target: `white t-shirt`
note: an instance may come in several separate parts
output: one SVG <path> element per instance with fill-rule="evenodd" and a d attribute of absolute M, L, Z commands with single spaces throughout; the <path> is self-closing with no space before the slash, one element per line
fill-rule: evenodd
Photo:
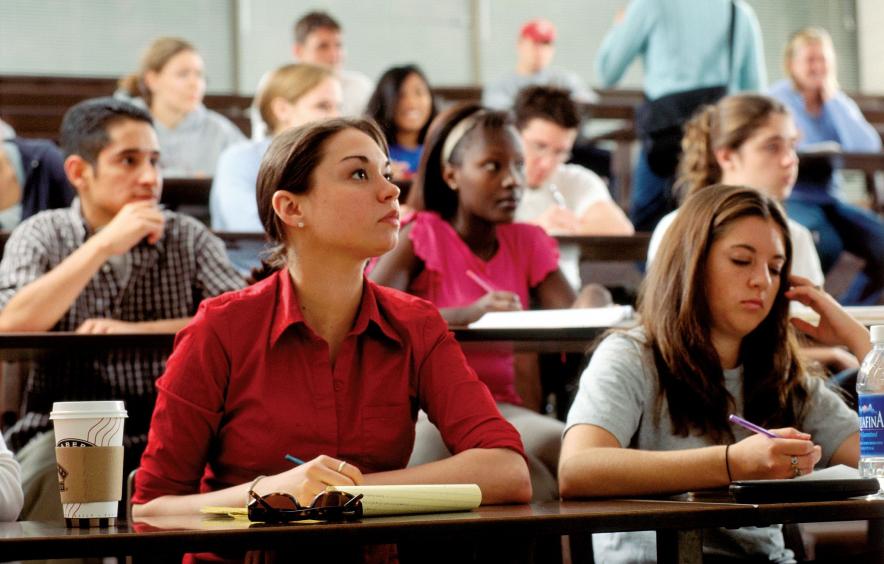
<path fill-rule="evenodd" d="M 526 188 L 516 211 L 516 221 L 527 222 L 535 219 L 556 203 L 549 185 L 554 185 L 563 196 L 567 208 L 579 217 L 593 204 L 600 201 L 610 201 L 611 197 L 605 182 L 593 172 L 581 166 L 573 164 L 561 164 L 546 183 L 536 188 Z M 580 248 L 575 245 L 561 245 L 559 265 L 566 278 L 575 289 L 579 289 L 581 285 L 579 270 Z"/>
<path fill-rule="evenodd" d="M 336 74 L 342 88 L 341 116 L 348 117 L 358 117 L 364 114 L 366 105 L 374 90 L 374 83 L 365 75 L 356 71 L 346 70 L 340 70 Z M 252 133 L 251 138 L 255 141 L 261 141 L 268 136 L 267 126 L 263 120 L 257 104 L 258 95 L 269 78 L 271 72 L 267 72 L 261 78 L 255 90 L 256 94 L 249 112 Z"/>
<path fill-rule="evenodd" d="M 822 287 L 825 281 L 818 254 L 810 231 L 802 225 L 791 219 L 787 218 L 793 249 L 793 256 L 792 273 L 807 278 L 815 285 Z M 653 232 L 649 245 L 647 259 L 648 265 L 652 261 L 662 241 L 664 235 L 675 218 L 678 210 L 674 210 L 662 218 Z"/>

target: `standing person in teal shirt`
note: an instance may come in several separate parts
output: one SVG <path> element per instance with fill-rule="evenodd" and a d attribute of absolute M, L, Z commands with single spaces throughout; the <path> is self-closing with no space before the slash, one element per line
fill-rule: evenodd
<path fill-rule="evenodd" d="M 644 93 L 650 101 L 669 94 L 710 86 L 726 84 L 729 92 L 763 90 L 766 84 L 766 72 L 759 24 L 753 9 L 743 0 L 734 0 L 735 8 L 732 69 L 728 77 L 729 49 L 728 45 L 731 5 L 730 0 L 632 0 L 605 37 L 596 57 L 595 66 L 601 86 L 608 88 L 615 86 L 635 59 L 642 58 L 644 74 Z M 676 203 L 671 194 L 672 178 L 659 177 L 649 167 L 646 154 L 643 149 L 636 164 L 629 217 L 638 231 L 651 231 L 662 216 L 675 208 Z"/>

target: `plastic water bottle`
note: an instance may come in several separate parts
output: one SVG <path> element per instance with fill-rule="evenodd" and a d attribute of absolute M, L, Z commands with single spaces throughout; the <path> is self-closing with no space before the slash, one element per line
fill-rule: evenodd
<path fill-rule="evenodd" d="M 858 411 L 860 426 L 860 472 L 863 477 L 877 477 L 884 489 L 884 324 L 871 327 L 872 349 L 864 359 L 859 371 L 857 381 L 858 403 Z"/>

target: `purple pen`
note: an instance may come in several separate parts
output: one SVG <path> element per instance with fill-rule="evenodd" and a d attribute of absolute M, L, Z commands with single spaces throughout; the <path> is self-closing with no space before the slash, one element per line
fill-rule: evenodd
<path fill-rule="evenodd" d="M 731 414 L 728 419 L 732 423 L 736 424 L 756 433 L 772 438 L 779 438 L 779 436 L 772 432 L 762 427 L 733 414 Z"/>

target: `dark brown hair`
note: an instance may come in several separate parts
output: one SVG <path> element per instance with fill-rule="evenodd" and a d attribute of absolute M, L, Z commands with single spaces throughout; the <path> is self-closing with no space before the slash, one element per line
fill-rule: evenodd
<path fill-rule="evenodd" d="M 409 76 L 415 75 L 430 89 L 429 83 L 426 77 L 419 67 L 413 64 L 393 67 L 384 72 L 366 106 L 365 114 L 376 121 L 386 136 L 389 144 L 397 143 L 397 128 L 395 122 L 395 116 L 402 85 Z M 437 114 L 437 108 L 434 96 L 430 90 L 430 98 L 431 102 L 430 115 L 418 134 L 418 143 L 423 143 L 428 132 L 430 125 Z"/>
<path fill-rule="evenodd" d="M 581 122 L 581 115 L 578 107 L 571 97 L 570 91 L 566 89 L 543 86 L 528 86 L 519 91 L 513 107 L 517 128 L 522 131 L 532 119 L 543 119 L 554 123 L 563 129 L 575 129 L 579 127 Z"/>
<path fill-rule="evenodd" d="M 269 238 L 276 246 L 271 252 L 267 262 L 271 267 L 278 268 L 285 264 L 287 236 L 285 225 L 278 219 L 272 204 L 273 194 L 280 189 L 295 194 L 304 194 L 310 191 L 314 184 L 314 171 L 324 156 L 327 142 L 338 133 L 348 129 L 355 129 L 366 134 L 375 141 L 385 154 L 389 154 L 385 138 L 375 123 L 369 119 L 359 118 L 336 118 L 311 123 L 304 126 L 285 131 L 276 136 L 263 157 L 258 171 L 256 194 L 259 217 Z"/>
<path fill-rule="evenodd" d="M 788 321 L 789 300 L 785 297 L 793 257 L 790 234 L 785 214 L 776 201 L 750 188 L 718 185 L 688 197 L 666 234 L 640 291 L 638 308 L 657 370 L 660 390 L 655 418 L 659 418 L 664 397 L 668 404 L 673 433 L 682 437 L 696 433 L 708 435 L 718 444 L 733 439 L 727 419 L 728 412 L 733 408 L 733 399 L 726 389 L 720 359 L 711 341 L 709 328 L 712 324 L 706 284 L 706 271 L 710 248 L 737 220 L 747 217 L 759 217 L 776 223 L 782 233 L 787 256 L 780 275 L 781 282 L 771 309 L 766 318 L 742 340 L 740 354 L 743 372 L 743 409 L 747 418 L 768 427 L 801 426 L 807 398 L 805 374 L 796 354 L 797 345 Z"/>
<path fill-rule="evenodd" d="M 330 29 L 336 31 L 341 31 L 341 27 L 337 20 L 326 12 L 320 11 L 312 11 L 304 15 L 295 23 L 293 31 L 294 39 L 295 43 L 302 45 L 306 42 L 309 35 L 318 29 Z"/>

